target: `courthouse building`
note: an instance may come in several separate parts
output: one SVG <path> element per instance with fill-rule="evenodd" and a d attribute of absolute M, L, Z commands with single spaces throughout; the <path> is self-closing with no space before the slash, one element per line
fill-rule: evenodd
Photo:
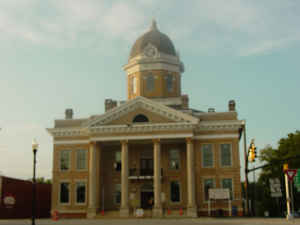
<path fill-rule="evenodd" d="M 128 62 L 123 68 L 127 77 L 127 100 L 121 102 L 110 99 L 105 100 L 105 113 L 97 115 L 92 115 L 87 118 L 74 118 L 72 109 L 66 109 L 64 119 L 55 120 L 54 128 L 48 128 L 49 133 L 53 136 L 53 170 L 52 211 L 57 211 L 62 215 L 72 217 L 78 216 L 91 218 L 109 215 L 124 217 L 133 216 L 136 208 L 143 208 L 146 214 L 155 217 L 160 217 L 178 213 L 191 217 L 203 216 L 208 215 L 208 193 L 210 188 L 229 188 L 232 205 L 237 209 L 238 216 L 242 214 L 242 203 L 240 173 L 239 142 L 242 130 L 244 126 L 244 121 L 238 119 L 234 100 L 228 101 L 228 110 L 224 112 L 217 112 L 212 108 L 204 111 L 190 108 L 188 95 L 181 93 L 181 82 L 184 66 L 180 59 L 170 38 L 159 30 L 154 20 L 149 30 L 136 40 L 131 50 Z M 211 204 L 212 211 L 221 209 L 227 212 L 228 208 L 228 201 L 218 200 Z"/>

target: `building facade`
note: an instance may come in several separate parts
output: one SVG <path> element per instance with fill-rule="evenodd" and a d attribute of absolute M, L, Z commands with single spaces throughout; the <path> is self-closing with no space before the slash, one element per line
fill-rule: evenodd
<path fill-rule="evenodd" d="M 240 175 L 239 142 L 244 121 L 238 119 L 234 100 L 229 101 L 227 112 L 216 112 L 212 108 L 205 112 L 189 108 L 189 96 L 181 93 L 181 81 L 184 66 L 175 50 L 173 43 L 168 36 L 159 31 L 154 20 L 149 30 L 135 41 L 131 51 L 128 63 L 123 67 L 126 73 L 128 92 L 127 101 L 118 102 L 111 99 L 105 99 L 105 113 L 80 119 L 73 118 L 73 109 L 67 109 L 65 113 L 65 119 L 55 120 L 55 127 L 47 129 L 53 137 L 53 172 L 52 211 L 56 211 L 66 216 L 84 216 L 91 218 L 101 215 L 111 215 L 123 217 L 132 216 L 136 208 L 143 208 L 151 217 L 160 217 L 179 212 L 185 216 L 194 217 L 208 215 L 208 193 L 210 188 L 229 188 L 231 203 L 237 210 L 237 214 L 242 215 L 242 201 Z M 214 211 L 219 209 L 228 210 L 228 201 L 216 200 L 209 206 Z"/>

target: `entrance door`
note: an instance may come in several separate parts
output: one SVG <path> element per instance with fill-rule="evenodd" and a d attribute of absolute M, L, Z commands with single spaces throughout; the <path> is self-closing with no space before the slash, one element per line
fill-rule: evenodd
<path fill-rule="evenodd" d="M 141 159 L 141 171 L 140 175 L 143 176 L 153 176 L 153 159 Z"/>
<path fill-rule="evenodd" d="M 141 207 L 144 209 L 151 209 L 153 207 L 154 201 L 154 193 L 152 192 L 141 192 Z"/>

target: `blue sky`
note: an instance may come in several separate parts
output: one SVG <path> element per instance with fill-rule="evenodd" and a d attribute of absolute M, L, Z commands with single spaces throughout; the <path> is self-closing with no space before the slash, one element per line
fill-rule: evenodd
<path fill-rule="evenodd" d="M 240 119 L 247 119 L 247 139 L 255 138 L 258 149 L 270 144 L 276 148 L 277 140 L 300 127 L 299 83 L 300 29 L 300 2 L 295 0 L 255 0 L 251 1 L 225 0 L 214 1 L 208 0 L 173 1 L 143 0 L 134 1 L 84 0 L 0 0 L 0 100 L 1 104 L 0 117 L 0 171 L 4 175 L 22 178 L 32 177 L 32 163 L 31 140 L 36 137 L 41 146 L 38 155 L 38 176 L 51 177 L 52 161 L 52 139 L 45 129 L 54 125 L 54 119 L 63 118 L 65 108 L 74 108 L 75 118 L 104 113 L 104 98 L 126 99 L 126 77 L 122 67 L 127 62 L 130 50 L 135 40 L 149 28 L 152 18 L 157 20 L 158 28 L 171 38 L 179 52 L 186 69 L 182 77 L 182 89 L 184 94 L 189 94 L 191 107 L 205 111 L 212 106 L 218 111 L 225 111 L 229 100 L 235 98 Z"/>

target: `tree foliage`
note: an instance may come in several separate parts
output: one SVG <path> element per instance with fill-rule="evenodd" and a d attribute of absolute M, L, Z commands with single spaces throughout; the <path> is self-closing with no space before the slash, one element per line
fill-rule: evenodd
<path fill-rule="evenodd" d="M 295 133 L 290 133 L 286 137 L 279 140 L 277 149 L 269 145 L 264 148 L 260 150 L 260 154 L 259 159 L 266 164 L 269 164 L 270 166 L 263 168 L 258 181 L 258 185 L 264 189 L 259 191 L 265 195 L 259 197 L 259 204 L 262 208 L 261 211 L 267 210 L 270 211 L 271 215 L 277 215 L 278 213 L 283 211 L 285 206 L 278 204 L 278 199 L 271 198 L 270 189 L 269 178 L 279 178 L 281 182 L 282 186 L 282 190 L 283 196 L 281 200 L 283 202 L 285 202 L 285 190 L 284 181 L 283 164 L 288 162 L 289 168 L 298 169 L 300 166 L 300 131 L 296 131 Z M 299 199 L 299 195 L 295 190 L 294 194 L 296 199 Z M 296 210 L 300 205 L 296 204 Z"/>

